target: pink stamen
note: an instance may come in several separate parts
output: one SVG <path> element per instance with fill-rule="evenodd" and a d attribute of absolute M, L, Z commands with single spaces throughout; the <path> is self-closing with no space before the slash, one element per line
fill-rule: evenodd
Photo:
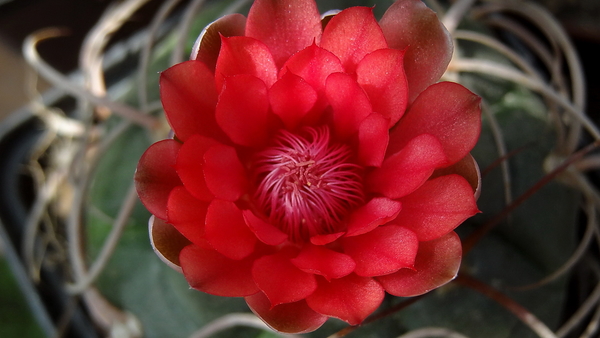
<path fill-rule="evenodd" d="M 353 151 L 346 144 L 330 144 L 330 133 L 327 127 L 313 128 L 307 127 L 297 135 L 283 129 L 275 138 L 275 145 L 258 153 L 254 171 L 256 179 L 259 183 L 254 196 L 257 207 L 267 216 L 272 223 L 288 234 L 293 241 L 305 241 L 314 235 L 325 234 L 341 231 L 340 223 L 349 210 L 359 205 L 364 199 L 360 165 L 349 162 Z"/>

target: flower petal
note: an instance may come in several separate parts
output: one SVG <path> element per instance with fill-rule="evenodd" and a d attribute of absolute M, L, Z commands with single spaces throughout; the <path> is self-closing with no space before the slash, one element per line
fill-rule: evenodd
<path fill-rule="evenodd" d="M 282 68 L 280 78 L 288 71 L 302 78 L 316 90 L 324 94 L 326 80 L 331 74 L 345 71 L 338 57 L 326 50 L 314 44 L 292 55 Z"/>
<path fill-rule="evenodd" d="M 438 239 L 426 242 L 420 242 L 414 269 L 403 269 L 395 273 L 389 275 L 377 277 L 377 279 L 383 286 L 387 292 L 393 295 L 403 297 L 411 297 L 420 295 L 430 291 L 443 285 L 455 278 L 460 266 L 462 251 L 460 240 L 456 233 L 451 232 L 446 235 Z"/>
<path fill-rule="evenodd" d="M 307 305 L 305 300 L 291 303 L 281 304 L 273 307 L 267 297 L 261 292 L 254 295 L 245 297 L 246 302 L 252 311 L 265 322 L 268 326 L 277 331 L 288 333 L 296 333 L 300 334 L 314 331 L 324 324 L 328 317 L 318 313 L 313 310 Z"/>
<path fill-rule="evenodd" d="M 316 235 L 310 238 L 310 242 L 315 245 L 325 245 L 333 242 L 344 235 L 345 235 L 345 232 L 338 232 L 336 233 L 320 235 Z"/>
<path fill-rule="evenodd" d="M 317 100 L 317 92 L 307 83 L 300 77 L 290 72 L 286 72 L 269 90 L 269 98 L 272 111 L 281 118 L 288 130 L 294 130 L 305 116 L 314 106 Z"/>
<path fill-rule="evenodd" d="M 322 278 L 318 278 L 318 287 L 316 291 L 306 299 L 308 305 L 317 312 L 325 315 L 335 317 L 345 321 L 352 325 L 358 325 L 368 316 L 379 307 L 384 297 L 385 293 L 381 285 L 376 281 L 371 278 L 357 276 L 354 273 L 340 279 L 335 279 L 329 282 Z"/>
<path fill-rule="evenodd" d="M 350 75 L 343 73 L 334 73 L 327 78 L 326 85 L 326 94 L 333 110 L 333 121 L 335 133 L 337 137 L 343 140 L 357 132 L 362 121 L 372 113 L 372 108 L 366 93 Z"/>
<path fill-rule="evenodd" d="M 204 162 L 203 160 L 205 152 L 213 146 L 219 144 L 217 141 L 200 135 L 195 135 L 190 138 L 182 145 L 177 157 L 175 168 L 183 184 L 194 197 L 204 201 L 210 201 L 215 197 L 207 187 L 204 173 Z"/>
<path fill-rule="evenodd" d="M 233 202 L 215 199 L 210 204 L 207 211 L 205 230 L 206 239 L 218 252 L 231 259 L 238 260 L 245 258 L 253 252 L 256 242 L 256 238 L 253 233 L 249 230 L 245 223 L 242 212 Z"/>
<path fill-rule="evenodd" d="M 206 184 L 210 191 L 214 194 L 216 198 L 231 201 L 235 201 L 241 197 L 246 191 L 249 185 L 244 168 L 237 155 L 235 148 L 228 146 L 219 144 L 213 146 L 204 153 L 204 173 Z"/>
<path fill-rule="evenodd" d="M 387 48 L 388 46 L 382 31 L 373 15 L 372 8 L 366 7 L 352 7 L 342 11 L 329 20 L 324 30 L 320 46 L 339 57 L 347 73 L 354 73 L 357 65 L 366 55 L 378 49 Z"/>
<path fill-rule="evenodd" d="M 354 271 L 356 265 L 352 258 L 345 254 L 331 250 L 323 246 L 307 245 L 302 250 L 299 255 L 291 260 L 294 265 L 303 271 L 314 274 L 322 275 L 328 280 L 340 278 L 348 275 Z"/>
<path fill-rule="evenodd" d="M 445 71 L 451 59 L 453 50 L 452 38 L 435 13 L 431 10 L 420 0 L 399 0 L 390 6 L 380 21 L 381 28 L 390 48 L 406 51 L 404 62 L 404 67 L 408 81 L 409 95 L 409 102 L 413 101 L 421 91 L 437 81 Z"/>
<path fill-rule="evenodd" d="M 152 144 L 143 154 L 138 163 L 134 177 L 136 189 L 139 197 L 144 206 L 153 214 L 157 217 L 166 220 L 167 218 L 167 202 L 170 191 L 175 187 L 182 184 L 173 166 L 176 162 L 178 152 L 180 151 L 181 145 L 179 142 L 172 140 L 164 140 Z"/>
<path fill-rule="evenodd" d="M 243 36 L 245 31 L 246 21 L 246 17 L 238 13 L 232 13 L 224 16 L 216 20 L 204 28 L 200 35 L 193 46 L 190 59 L 203 62 L 210 70 L 214 71 L 215 69 L 221 46 L 221 36 L 227 37 L 238 36 Z"/>
<path fill-rule="evenodd" d="M 272 255 L 264 256 L 256 260 L 253 267 L 252 272 L 255 281 L 258 286 L 265 294 L 271 302 L 271 306 L 275 306 L 280 304 L 297 302 L 305 298 L 309 295 L 313 293 L 317 286 L 314 275 L 303 271 L 293 265 L 290 259 L 293 258 L 296 252 L 292 250 L 282 250 Z"/>
<path fill-rule="evenodd" d="M 225 136 L 217 124 L 214 115 L 217 96 L 214 75 L 201 61 L 187 61 L 173 66 L 161 73 L 160 78 L 160 95 L 167 119 L 178 139 L 185 141 L 194 134 L 200 134 L 224 142 Z"/>
<path fill-rule="evenodd" d="M 259 40 L 263 42 L 269 47 L 277 65 L 280 66 L 293 54 L 314 42 L 319 41 L 322 31 L 320 15 L 315 2 L 311 0 L 257 0 L 253 4 L 248 14 L 248 18 L 245 35 Z"/>
<path fill-rule="evenodd" d="M 224 87 L 216 107 L 216 116 L 217 122 L 234 143 L 245 146 L 256 146 L 264 143 L 267 138 L 267 127 L 269 104 L 266 84 L 258 78 L 251 75 L 238 75 L 236 76 L 228 77 L 225 81 Z"/>
<path fill-rule="evenodd" d="M 389 141 L 389 135 L 388 131 L 389 127 L 389 119 L 378 113 L 373 113 L 368 116 L 360 123 L 358 131 L 358 160 L 360 164 L 367 166 L 380 167 L 384 159 Z"/>
<path fill-rule="evenodd" d="M 177 230 L 170 224 L 152 215 L 149 220 L 149 230 L 151 246 L 160 259 L 170 267 L 179 272 L 182 273 L 181 265 L 179 259 L 179 255 L 182 249 L 190 244 L 190 241 L 187 239 Z"/>
<path fill-rule="evenodd" d="M 256 294 L 259 290 L 252 278 L 251 269 L 254 257 L 250 257 L 242 260 L 233 260 L 228 258 L 213 250 L 203 248 L 193 245 L 189 245 L 182 250 L 179 257 L 185 278 L 192 288 L 214 295 L 229 297 L 241 297 Z"/>
<path fill-rule="evenodd" d="M 368 203 L 354 211 L 350 216 L 346 236 L 357 236 L 371 231 L 377 227 L 387 223 L 395 218 L 401 210 L 401 203 L 384 197 L 375 197 L 368 202 Z"/>
<path fill-rule="evenodd" d="M 412 268 L 414 264 L 417 251 L 419 245 L 417 237 L 413 232 L 406 228 L 394 225 L 387 225 L 379 227 L 368 233 L 358 236 L 342 238 L 344 252 L 354 259 L 356 263 L 355 274 L 362 276 L 378 276 L 388 274 L 397 271 L 402 268 Z"/>
<path fill-rule="evenodd" d="M 277 80 L 277 69 L 272 56 L 267 46 L 259 40 L 243 36 L 235 36 L 227 38 L 222 36 L 220 53 L 217 60 L 215 74 L 216 88 L 220 91 L 223 86 L 225 78 L 236 75 L 244 74 L 251 75 L 260 79 L 269 87 Z"/>
<path fill-rule="evenodd" d="M 463 177 L 468 181 L 472 188 L 474 193 L 475 199 L 477 200 L 480 194 L 481 190 L 481 174 L 477 163 L 470 153 L 464 158 L 452 165 L 444 168 L 436 169 L 430 178 L 435 178 L 441 176 L 453 174 L 457 174 Z"/>
<path fill-rule="evenodd" d="M 180 233 L 197 246 L 205 247 L 209 246 L 205 238 L 204 232 L 206 216 L 208 206 L 208 202 L 201 201 L 192 196 L 182 185 L 173 189 L 170 194 L 167 206 L 168 210 L 168 222 L 174 226 Z"/>
<path fill-rule="evenodd" d="M 411 194 L 400 199 L 404 208 L 393 222 L 414 231 L 420 241 L 429 241 L 440 237 L 451 231 L 467 219 L 479 212 L 471 186 L 463 177 L 454 174 L 439 177 L 426 182 L 418 189 Z"/>
<path fill-rule="evenodd" d="M 249 228 L 256 236 L 259 240 L 268 245 L 276 246 L 283 243 L 288 239 L 288 235 L 284 233 L 276 227 L 271 224 L 266 222 L 255 215 L 252 211 L 248 210 L 243 210 L 243 216 L 245 221 Z"/>
<path fill-rule="evenodd" d="M 436 137 L 428 134 L 422 134 L 412 139 L 402 150 L 386 159 L 382 164 L 381 168 L 377 168 L 368 175 L 366 185 L 371 191 L 381 193 L 387 197 L 394 199 L 407 195 L 414 191 L 426 181 L 437 167 L 441 166 L 447 162 L 441 143 Z"/>
<path fill-rule="evenodd" d="M 357 81 L 367 94 L 373 107 L 373 111 L 381 114 L 385 117 L 389 119 L 388 126 L 390 128 L 395 125 L 405 112 L 408 99 L 408 86 L 403 66 L 404 60 L 404 51 L 389 49 L 379 49 L 365 56 L 359 64 L 356 70 L 357 76 Z"/>
<path fill-rule="evenodd" d="M 460 84 L 449 82 L 441 82 L 428 87 L 415 101 L 409 109 L 408 113 L 402 118 L 397 127 L 390 132 L 390 144 L 388 148 L 388 154 L 392 154 L 401 148 L 417 135 L 424 133 L 432 134 L 438 138 L 442 145 L 450 164 L 455 163 L 467 155 L 477 142 L 481 128 L 481 111 L 480 106 L 481 98 L 471 92 Z"/>

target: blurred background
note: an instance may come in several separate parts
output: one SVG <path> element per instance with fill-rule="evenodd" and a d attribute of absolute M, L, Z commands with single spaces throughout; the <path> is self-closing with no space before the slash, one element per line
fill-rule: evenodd
<path fill-rule="evenodd" d="M 53 26 L 66 28 L 71 32 L 68 36 L 40 44 L 39 51 L 43 59 L 63 73 L 68 73 L 76 69 L 79 49 L 86 34 L 110 4 L 110 0 L 0 0 L 0 122 L 9 115 L 27 104 L 28 99 L 25 79 L 28 73 L 28 67 L 21 55 L 21 46 L 27 35 L 39 29 Z M 545 6 L 556 16 L 566 29 L 576 45 L 585 70 L 588 89 L 588 113 L 597 119 L 600 110 L 600 0 L 538 0 L 537 2 Z M 40 337 L 44 335 L 36 325 L 18 288 L 3 257 L 2 243 L 0 241 L 0 337 Z M 148 23 L 162 2 L 158 0 L 152 0 L 140 11 L 130 21 L 118 34 L 125 36 L 134 32 Z M 37 88 L 42 92 L 50 86 L 41 79 Z"/>

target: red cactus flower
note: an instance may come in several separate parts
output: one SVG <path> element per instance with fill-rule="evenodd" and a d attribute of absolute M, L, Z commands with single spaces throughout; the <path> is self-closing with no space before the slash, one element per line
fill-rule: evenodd
<path fill-rule="evenodd" d="M 175 138 L 154 143 L 141 158 L 135 177 L 139 196 L 153 216 L 150 223 L 152 243 L 160 258 L 182 273 L 193 288 L 219 296 L 244 297 L 250 308 L 272 328 L 286 332 L 308 332 L 318 328 L 331 316 L 355 325 L 360 323 L 380 305 L 385 293 L 403 297 L 423 294 L 455 278 L 461 259 L 461 243 L 453 229 L 478 211 L 474 197 L 479 186 L 478 169 L 469 154 L 480 134 L 480 99 L 460 84 L 438 81 L 450 61 L 453 41 L 434 13 L 418 0 L 398 0 L 377 23 L 371 8 L 355 7 L 321 17 L 313 0 L 256 0 L 247 17 L 237 14 L 225 16 L 207 27 L 197 42 L 190 60 L 163 71 L 160 81 L 161 99 Z"/>

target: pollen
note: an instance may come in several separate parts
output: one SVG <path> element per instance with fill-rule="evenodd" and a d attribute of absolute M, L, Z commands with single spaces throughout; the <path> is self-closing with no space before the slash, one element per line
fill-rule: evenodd
<path fill-rule="evenodd" d="M 304 242 L 313 236 L 333 233 L 343 231 L 343 221 L 350 210 L 361 204 L 364 200 L 362 179 L 362 167 L 351 161 L 353 153 L 351 146 L 340 143 L 332 143 L 329 128 L 324 126 L 316 128 L 307 127 L 296 134 L 282 129 L 276 136 L 271 146 L 258 153 L 255 161 L 254 173 L 257 184 L 254 199 L 257 208 L 268 218 L 270 222 L 288 234 L 293 241 Z"/>

